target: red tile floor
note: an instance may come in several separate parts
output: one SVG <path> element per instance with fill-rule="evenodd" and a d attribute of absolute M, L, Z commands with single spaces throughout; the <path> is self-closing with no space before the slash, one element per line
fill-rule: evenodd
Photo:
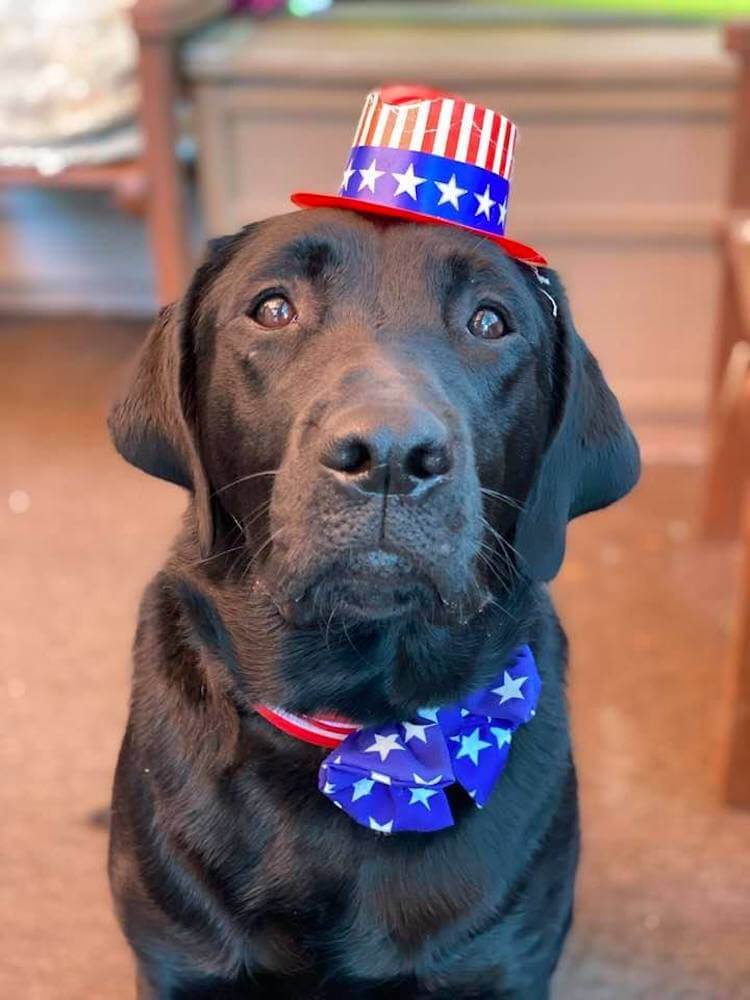
<path fill-rule="evenodd" d="M 119 372 L 142 332 L 141 325 L 103 321 L 16 321 L 0 319 L 0 646 L 0 997 L 16 1000 L 120 1000 L 134 996 L 129 957 L 112 917 L 104 871 L 106 833 L 91 818 L 105 805 L 128 697 L 129 650 L 140 591 L 164 556 L 184 501 L 179 490 L 138 474 L 115 456 L 106 437 L 103 417 Z M 718 774 L 734 564 L 730 547 L 701 544 L 691 533 L 700 480 L 694 468 L 649 467 L 637 492 L 620 506 L 578 521 L 571 530 L 569 556 L 554 590 L 573 645 L 570 690 L 582 791 L 584 843 L 576 922 L 554 992 L 556 1000 L 660 998 L 750 998 L 750 814 L 726 810 L 720 804 Z"/>

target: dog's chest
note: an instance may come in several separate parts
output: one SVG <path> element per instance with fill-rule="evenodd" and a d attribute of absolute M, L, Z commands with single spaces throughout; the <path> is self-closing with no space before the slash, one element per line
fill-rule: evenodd
<path fill-rule="evenodd" d="M 375 834 L 363 851 L 361 837 L 340 838 L 335 851 L 310 851 L 306 839 L 298 852 L 278 840 L 267 849 L 260 879 L 266 889 L 251 935 L 250 950 L 267 968 L 270 959 L 278 972 L 307 967 L 345 969 L 350 976 L 381 977 L 411 973 L 433 947 L 436 939 L 469 916 L 485 895 L 482 869 L 473 861 L 447 867 L 439 839 L 419 850 L 400 851 Z"/>

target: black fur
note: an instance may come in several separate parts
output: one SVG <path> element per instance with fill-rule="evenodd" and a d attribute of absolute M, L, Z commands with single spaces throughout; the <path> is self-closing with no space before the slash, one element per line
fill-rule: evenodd
<path fill-rule="evenodd" d="M 129 462 L 190 488 L 191 503 L 171 557 L 145 593 L 136 640 L 131 711 L 114 784 L 110 870 L 117 910 L 138 962 L 141 997 L 196 998 L 475 998 L 544 998 L 570 921 L 578 846 L 577 800 L 565 701 L 566 642 L 543 584 L 560 567 L 568 519 L 621 497 L 637 479 L 637 448 L 596 364 L 574 331 L 560 282 L 548 271 L 557 317 L 533 272 L 486 241 L 446 228 L 374 223 L 350 214 L 320 210 L 277 218 L 218 243 L 183 301 L 161 317 L 110 420 L 115 443 Z M 515 737 L 508 767 L 484 811 L 451 788 L 455 827 L 437 833 L 382 836 L 360 827 L 317 792 L 316 772 L 326 751 L 286 737 L 252 711 L 260 701 L 302 712 L 336 711 L 366 724 L 410 716 L 419 705 L 449 702 L 494 678 L 508 654 L 521 642 L 531 643 L 544 684 L 536 718 Z M 393 414 L 427 414 L 446 428 L 453 465 L 425 500 L 346 490 L 320 459 L 341 427 L 395 421 Z M 263 331 L 245 312 L 265 287 L 284 291 L 299 314 L 291 329 Z M 489 303 L 503 312 L 509 333 L 495 342 L 472 340 L 465 326 L 476 307 Z M 363 571 L 383 549 L 408 568 L 394 577 Z"/>

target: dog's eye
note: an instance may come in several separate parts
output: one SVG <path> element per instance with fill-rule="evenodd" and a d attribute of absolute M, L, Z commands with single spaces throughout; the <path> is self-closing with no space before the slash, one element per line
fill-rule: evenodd
<path fill-rule="evenodd" d="M 264 299 L 250 311 L 251 318 L 260 325 L 268 329 L 278 329 L 288 326 L 297 316 L 293 305 L 286 297 L 280 294 L 273 294 Z"/>
<path fill-rule="evenodd" d="M 505 322 L 499 312 L 494 309 L 485 306 L 476 310 L 467 324 L 467 329 L 472 335 L 481 339 L 497 339 L 503 336 L 507 331 Z"/>

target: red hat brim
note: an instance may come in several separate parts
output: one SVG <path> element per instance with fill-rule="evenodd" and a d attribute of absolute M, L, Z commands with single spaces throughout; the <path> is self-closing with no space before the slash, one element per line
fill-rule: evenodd
<path fill-rule="evenodd" d="M 459 228 L 479 235 L 503 248 L 512 257 L 530 265 L 547 265 L 547 259 L 533 248 L 504 236 L 489 234 L 482 230 L 459 223 L 454 223 L 434 216 L 381 204 L 366 202 L 354 198 L 306 192 L 296 192 L 291 195 L 291 201 L 302 208 L 329 207 L 355 211 L 360 213 L 384 216 L 420 223 L 441 225 Z"/>

